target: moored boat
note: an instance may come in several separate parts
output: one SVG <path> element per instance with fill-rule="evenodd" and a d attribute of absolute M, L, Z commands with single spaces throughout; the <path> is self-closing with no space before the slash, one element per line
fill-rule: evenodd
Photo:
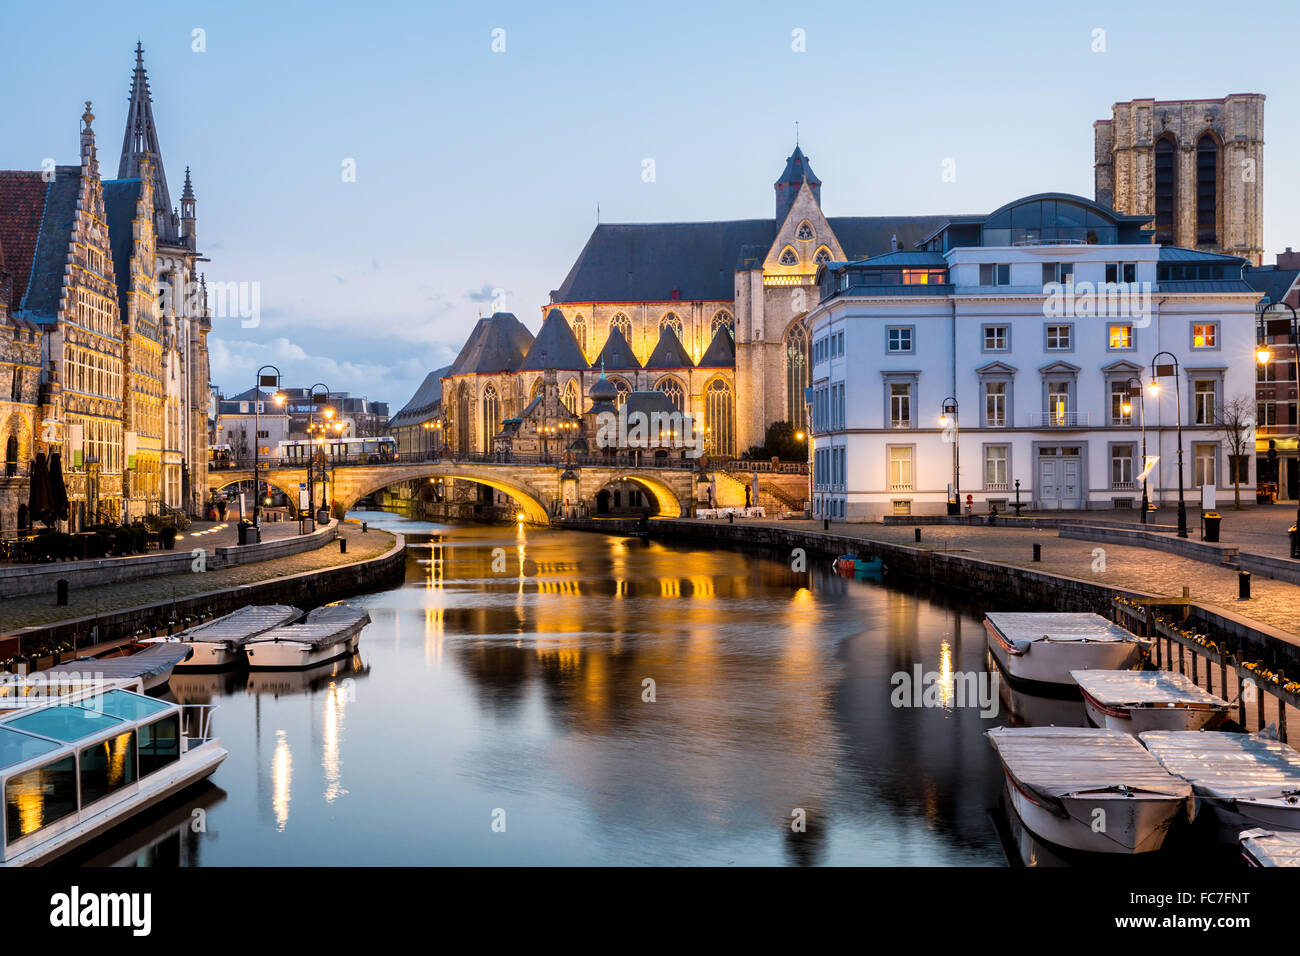
<path fill-rule="evenodd" d="M 245 646 L 249 667 L 267 669 L 294 669 L 310 667 L 353 653 L 358 646 L 361 632 L 370 619 L 366 610 L 342 604 L 334 604 L 315 609 L 300 623 L 271 629 L 251 639 Z"/>
<path fill-rule="evenodd" d="M 48 678 L 67 679 L 119 680 L 138 679 L 142 681 L 144 690 L 149 691 L 160 689 L 168 683 L 175 667 L 191 655 L 190 647 L 179 644 L 158 644 L 142 642 L 130 642 L 100 656 L 79 658 L 39 672 Z"/>
<path fill-rule="evenodd" d="M 882 572 L 884 568 L 883 558 L 865 553 L 860 553 L 857 555 L 845 554 L 836 559 L 833 566 L 838 573 L 851 575 L 856 573 L 867 574 L 874 574 Z"/>
<path fill-rule="evenodd" d="M 245 658 L 244 645 L 254 637 L 274 628 L 292 623 L 302 617 L 302 611 L 295 607 L 286 605 L 249 605 L 207 623 L 173 636 L 148 639 L 144 643 L 166 643 L 187 645 L 194 651 L 189 658 L 176 666 L 180 670 L 219 669 L 241 665 Z"/>
<path fill-rule="evenodd" d="M 1277 832 L 1262 828 L 1254 828 L 1239 833 L 1238 839 L 1245 859 L 1253 867 L 1300 867 L 1300 832 L 1287 831 Z"/>
<path fill-rule="evenodd" d="M 998 664 L 1011 680 L 1029 683 L 1076 686 L 1071 672 L 1077 670 L 1119 670 L 1138 665 L 1147 642 L 1097 614 L 1054 612 L 1039 613 L 1021 612 L 995 612 L 984 615 L 988 645 Z"/>
<path fill-rule="evenodd" d="M 1241 830 L 1257 827 L 1273 830 L 1300 831 L 1300 754 L 1285 743 L 1259 735 L 1208 731 L 1194 732 L 1151 731 L 1141 734 L 1139 739 L 1165 769 L 1190 783 L 1196 796 L 1197 814 L 1207 812 L 1213 815 L 1222 841 L 1234 844 Z"/>
<path fill-rule="evenodd" d="M 1109 730 L 1061 727 L 1021 728 L 1002 727 L 987 732 L 1003 766 L 1010 801 L 1027 829 L 1042 839 L 1058 846 L 1091 852 L 1136 854 L 1159 850 L 1173 825 L 1192 816 L 1192 787 L 1167 771 L 1132 736 Z"/>
<path fill-rule="evenodd" d="M 1071 675 L 1079 686 L 1088 717 L 1094 725 L 1135 735 L 1148 731 L 1182 731 L 1213 730 L 1223 721 L 1229 710 L 1228 702 L 1203 690 L 1183 674 L 1165 671 L 1140 671 L 1076 670 Z"/>

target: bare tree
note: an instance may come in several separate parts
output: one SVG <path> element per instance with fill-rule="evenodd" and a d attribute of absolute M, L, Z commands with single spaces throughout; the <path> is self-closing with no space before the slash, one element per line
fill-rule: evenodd
<path fill-rule="evenodd" d="M 1217 429 L 1223 436 L 1228 453 L 1230 470 L 1234 488 L 1235 510 L 1241 510 L 1240 487 L 1243 461 L 1247 460 L 1248 451 L 1254 436 L 1254 400 L 1250 395 L 1240 394 L 1225 401 L 1217 411 L 1215 424 Z"/>

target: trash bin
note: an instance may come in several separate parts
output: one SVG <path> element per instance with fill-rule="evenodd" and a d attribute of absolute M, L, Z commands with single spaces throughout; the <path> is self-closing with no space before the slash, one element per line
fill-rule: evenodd
<path fill-rule="evenodd" d="M 1292 558 L 1300 558 L 1300 541 L 1297 540 L 1297 527 L 1293 526 L 1289 529 L 1290 543 L 1290 552 Z"/>
<path fill-rule="evenodd" d="M 954 516 L 960 516 L 960 501 L 949 500 L 947 503 L 947 515 Z"/>
<path fill-rule="evenodd" d="M 248 530 L 252 527 L 250 522 L 242 520 L 237 523 L 237 543 L 242 546 L 248 544 Z"/>
<path fill-rule="evenodd" d="M 1216 512 L 1206 512 L 1202 514 L 1202 520 L 1204 524 L 1204 533 L 1203 540 L 1207 542 L 1219 542 L 1220 538 L 1220 524 L 1223 516 Z"/>

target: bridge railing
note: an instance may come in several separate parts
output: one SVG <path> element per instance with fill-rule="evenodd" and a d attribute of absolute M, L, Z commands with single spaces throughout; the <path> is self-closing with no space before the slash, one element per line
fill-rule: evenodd
<path fill-rule="evenodd" d="M 618 455 L 563 453 L 539 455 L 526 455 L 504 452 L 480 453 L 445 453 L 403 454 L 395 459 L 375 454 L 327 455 L 325 461 L 327 468 L 354 466 L 406 466 L 425 463 L 431 464 L 534 465 L 561 467 L 568 465 L 607 467 L 611 468 L 693 470 L 700 466 L 737 472 L 750 472 L 807 474 L 807 463 L 758 461 L 712 457 L 705 459 L 684 457 L 679 454 L 658 456 L 654 453 Z M 260 470 L 292 468 L 307 469 L 307 462 L 301 459 L 271 455 L 259 457 L 258 461 Z M 209 470 L 214 472 L 234 470 L 252 471 L 254 459 L 250 456 L 209 464 Z"/>

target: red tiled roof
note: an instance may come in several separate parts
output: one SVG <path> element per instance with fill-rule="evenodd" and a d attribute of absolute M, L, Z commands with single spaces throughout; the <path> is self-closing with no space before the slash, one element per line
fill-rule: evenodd
<path fill-rule="evenodd" d="M 39 171 L 0 171 L 0 268 L 0 272 L 8 271 L 12 277 L 12 294 L 10 307 L 16 311 L 20 306 L 28 285 L 41 224 L 48 187 Z"/>

